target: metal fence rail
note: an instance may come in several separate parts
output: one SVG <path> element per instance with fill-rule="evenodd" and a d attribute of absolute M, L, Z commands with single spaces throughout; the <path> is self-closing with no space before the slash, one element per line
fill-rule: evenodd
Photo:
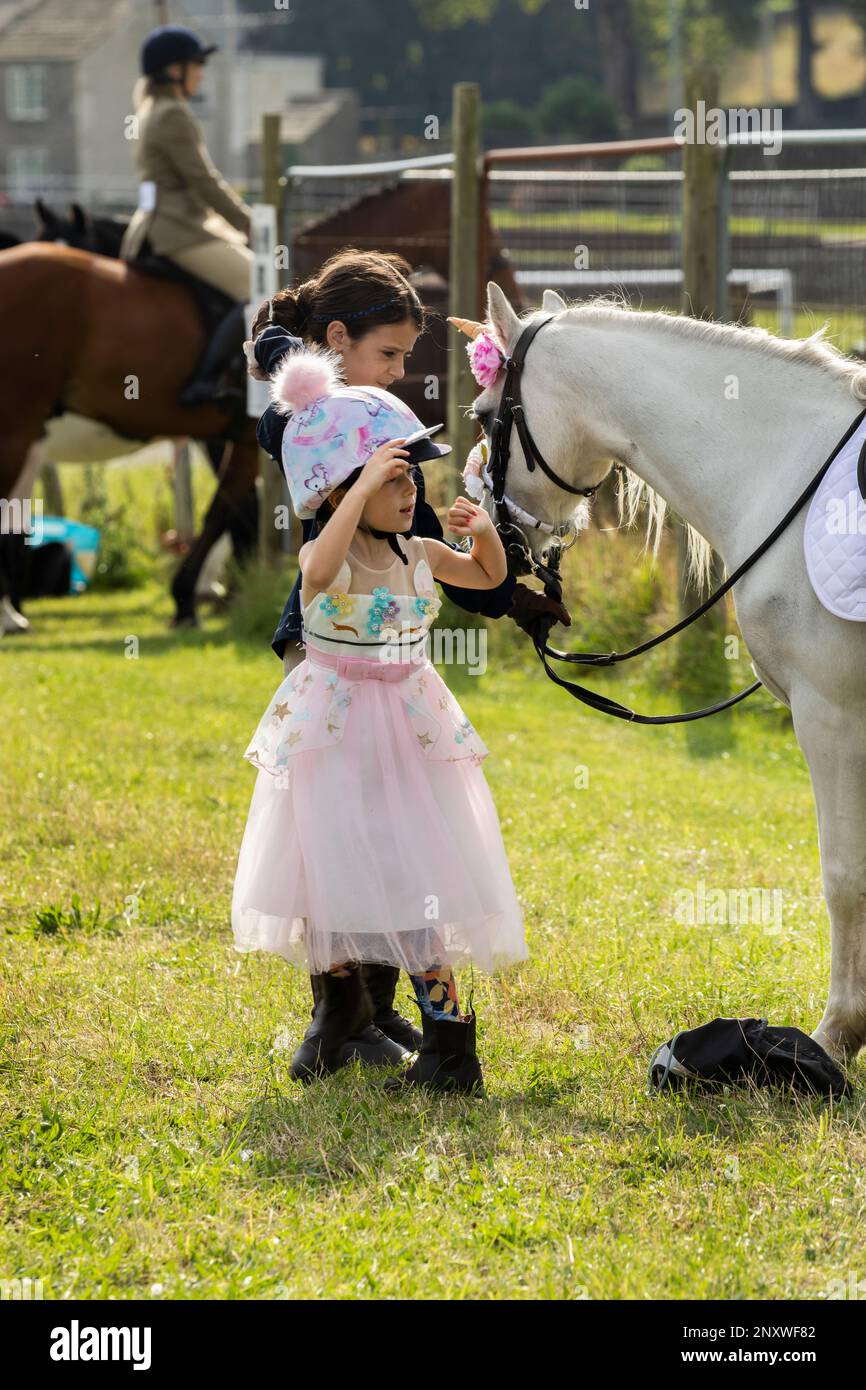
<path fill-rule="evenodd" d="M 527 299 L 537 303 L 546 285 L 575 296 L 619 288 L 639 307 L 680 309 L 682 176 L 679 145 L 670 140 L 654 150 L 632 145 L 494 151 L 485 156 L 487 202 L 493 226 L 501 235 Z M 866 335 L 866 168 L 850 162 L 860 147 L 866 152 L 866 131 L 798 131 L 784 134 L 783 150 L 791 149 L 788 160 L 767 158 L 759 148 L 772 138 L 759 133 L 733 136 L 725 152 L 723 210 L 729 318 L 752 320 L 781 333 L 802 335 L 829 319 L 834 338 L 843 349 L 862 346 Z M 782 167 L 794 159 L 800 167 Z"/>
<path fill-rule="evenodd" d="M 783 267 L 790 275 L 795 337 L 805 335 L 828 318 L 836 342 L 845 350 L 862 343 L 866 326 L 866 167 L 813 170 L 739 170 L 731 167 L 727 178 L 728 265 L 733 269 L 752 267 Z M 758 312 L 755 318 L 771 329 L 785 331 L 772 313 Z"/>

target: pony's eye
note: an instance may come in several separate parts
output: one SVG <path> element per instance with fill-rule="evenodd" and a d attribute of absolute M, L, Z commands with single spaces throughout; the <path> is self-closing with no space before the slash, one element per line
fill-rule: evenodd
<path fill-rule="evenodd" d="M 489 409 L 475 409 L 473 412 L 473 417 L 482 428 L 486 431 L 489 425 L 493 412 Z"/>

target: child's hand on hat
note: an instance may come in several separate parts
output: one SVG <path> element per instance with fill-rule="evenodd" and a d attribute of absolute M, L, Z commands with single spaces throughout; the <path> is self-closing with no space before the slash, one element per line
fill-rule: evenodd
<path fill-rule="evenodd" d="M 458 496 L 448 512 L 447 529 L 460 536 L 472 536 L 477 538 L 494 529 L 490 516 L 478 505 L 465 496 Z"/>
<path fill-rule="evenodd" d="M 409 451 L 403 447 L 404 437 L 388 441 L 371 454 L 354 485 L 365 497 L 371 497 L 377 493 L 383 484 L 405 472 L 408 468 Z"/>

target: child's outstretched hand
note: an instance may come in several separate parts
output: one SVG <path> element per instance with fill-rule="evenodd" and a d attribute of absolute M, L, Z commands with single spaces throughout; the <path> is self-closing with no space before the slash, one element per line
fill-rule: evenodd
<path fill-rule="evenodd" d="M 492 519 L 482 507 L 464 496 L 458 496 L 448 512 L 447 528 L 457 535 L 478 537 L 493 529 Z"/>

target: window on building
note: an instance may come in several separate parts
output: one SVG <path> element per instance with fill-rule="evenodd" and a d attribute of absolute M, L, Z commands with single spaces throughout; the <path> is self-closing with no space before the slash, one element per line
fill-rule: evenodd
<path fill-rule="evenodd" d="M 10 149 L 7 158 L 7 191 L 12 198 L 26 197 L 45 192 L 48 169 L 48 152 L 46 148 L 32 147 Z"/>
<path fill-rule="evenodd" d="M 6 112 L 10 120 L 20 121 L 45 119 L 47 115 L 46 96 L 47 84 L 46 80 L 47 70 L 44 65 L 20 65 L 14 64 L 8 66 L 6 72 Z"/>

